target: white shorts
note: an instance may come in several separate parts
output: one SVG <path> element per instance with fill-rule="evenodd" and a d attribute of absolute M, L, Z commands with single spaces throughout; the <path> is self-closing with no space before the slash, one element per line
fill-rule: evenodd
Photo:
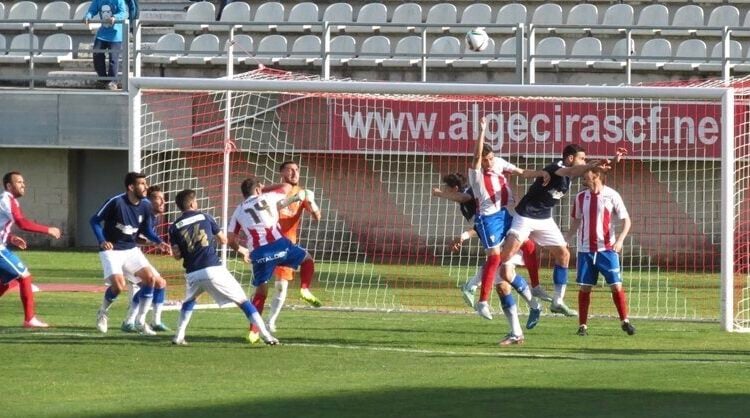
<path fill-rule="evenodd" d="M 133 273 L 129 272 L 125 272 L 124 274 L 126 281 L 132 284 L 135 284 L 140 283 L 140 278 L 136 277 Z M 155 277 L 160 277 L 159 273 L 151 263 L 146 259 L 148 264 Z"/>
<path fill-rule="evenodd" d="M 204 292 L 208 292 L 218 305 L 223 305 L 229 303 L 233 303 L 240 304 L 248 299 L 241 286 L 228 270 L 222 266 L 213 266 L 192 272 L 186 275 L 187 286 L 186 287 L 186 300 L 194 299 Z"/>
<path fill-rule="evenodd" d="M 513 235 L 521 242 L 531 239 L 538 245 L 544 247 L 557 247 L 559 246 L 566 247 L 567 243 L 559 227 L 552 218 L 542 219 L 536 219 L 515 215 L 512 221 L 511 227 L 508 232 L 508 235 Z"/>
<path fill-rule="evenodd" d="M 143 268 L 151 266 L 139 247 L 126 250 L 114 250 L 100 251 L 99 256 L 103 268 L 105 284 L 112 285 L 110 277 L 116 274 L 123 275 L 130 280 L 136 280 L 135 283 L 141 282 L 134 274 Z"/>

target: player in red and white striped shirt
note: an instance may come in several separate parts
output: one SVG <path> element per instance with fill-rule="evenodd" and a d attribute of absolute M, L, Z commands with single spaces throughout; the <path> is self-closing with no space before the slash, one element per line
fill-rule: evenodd
<path fill-rule="evenodd" d="M 569 235 L 575 232 L 577 237 L 577 283 L 581 286 L 578 294 L 579 310 L 579 328 L 576 334 L 583 336 L 588 334 L 587 320 L 592 287 L 597 284 L 599 273 L 603 275 L 612 292 L 612 297 L 621 321 L 621 328 L 629 335 L 634 335 L 635 329 L 629 321 L 626 296 L 622 284 L 621 270 L 618 253 L 622 250 L 624 241 L 631 227 L 631 221 L 624 203 L 618 192 L 603 183 L 604 171 L 598 168 L 593 168 L 582 175 L 582 184 L 588 188 L 576 194 L 570 216 L 573 218 Z M 618 237 L 616 235 L 613 221 L 615 217 L 622 221 L 622 230 Z"/>

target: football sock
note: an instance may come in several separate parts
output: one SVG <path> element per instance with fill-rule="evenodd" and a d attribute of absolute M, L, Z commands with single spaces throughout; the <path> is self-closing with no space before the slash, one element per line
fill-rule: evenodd
<path fill-rule="evenodd" d="M 590 302 L 591 292 L 587 292 L 579 291 L 578 294 L 578 301 L 579 325 L 583 325 L 587 324 L 588 313 Z"/>
<path fill-rule="evenodd" d="M 625 292 L 622 288 L 617 291 L 612 291 L 612 298 L 614 302 L 617 309 L 618 314 L 621 321 L 627 319 L 628 313 L 628 309 L 626 297 Z"/>
<path fill-rule="evenodd" d="M 267 295 L 262 295 L 256 292 L 256 293 L 253 297 L 252 304 L 255 308 L 258 313 L 261 315 L 264 309 L 265 302 Z M 253 332 L 259 332 L 258 327 L 253 323 L 249 329 Z"/>
<path fill-rule="evenodd" d="M 116 295 L 111 285 L 105 290 L 103 301 L 101 306 L 101 310 L 105 312 L 108 311 L 108 310 L 111 305 L 116 299 L 118 295 Z"/>
<path fill-rule="evenodd" d="M 185 332 L 188 324 L 192 315 L 193 309 L 196 302 L 195 299 L 193 299 L 183 302 L 180 312 L 179 318 L 177 326 L 176 337 L 178 339 L 184 339 Z"/>
<path fill-rule="evenodd" d="M 285 301 L 287 294 L 288 284 L 287 280 L 280 279 L 276 279 L 274 284 L 276 292 L 272 300 L 271 305 L 271 310 L 268 322 L 271 323 L 275 323 L 280 313 Z"/>
<path fill-rule="evenodd" d="M 138 313 L 136 319 L 137 324 L 144 324 L 146 315 L 151 306 L 153 299 L 153 287 L 144 285 L 142 285 L 140 290 L 139 303 Z"/>
<path fill-rule="evenodd" d="M 530 289 L 528 285 L 522 276 L 517 274 L 514 279 L 511 283 L 511 285 L 525 301 L 526 301 L 530 308 L 539 309 L 539 303 L 533 297 Z"/>
<path fill-rule="evenodd" d="M 300 267 L 300 278 L 301 282 L 300 287 L 304 289 L 305 288 L 309 288 L 313 278 L 314 272 L 314 261 L 310 258 L 303 261 Z"/>
<path fill-rule="evenodd" d="M 553 300 L 553 304 L 558 305 L 563 304 L 568 277 L 568 268 L 562 267 L 556 264 L 553 269 L 553 281 L 555 290 Z"/>
<path fill-rule="evenodd" d="M 468 287 L 473 291 L 480 285 L 482 278 L 483 266 L 480 266 L 477 270 L 475 274 L 467 283 Z"/>
<path fill-rule="evenodd" d="M 154 324 L 161 324 L 162 322 L 161 316 L 165 299 L 166 288 L 154 288 L 153 295 L 153 310 L 154 314 L 153 321 Z"/>
<path fill-rule="evenodd" d="M 125 319 L 125 323 L 133 324 L 137 315 L 139 304 L 140 288 L 132 295 L 126 315 Z M 132 290 L 136 290 L 133 287 Z"/>
<path fill-rule="evenodd" d="M 28 276 L 18 279 L 19 285 L 19 291 L 20 297 L 24 310 L 24 316 L 26 321 L 30 320 L 34 317 L 35 313 L 35 306 L 33 292 L 31 285 L 32 281 L 32 276 Z"/>
<path fill-rule="evenodd" d="M 537 256 L 536 247 L 532 240 L 527 240 L 521 245 L 520 249 L 522 253 L 522 257 L 525 266 L 528 271 L 531 285 L 533 287 L 539 286 L 539 261 Z"/>
<path fill-rule="evenodd" d="M 519 336 L 523 335 L 517 311 L 517 305 L 511 293 L 507 295 L 501 295 L 500 299 L 503 312 L 506 317 L 510 326 L 511 332 L 514 336 Z"/>
<path fill-rule="evenodd" d="M 12 282 L 11 282 L 7 284 L 3 283 L 0 283 L 0 296 L 4 295 L 10 288 L 11 287 L 11 283 L 14 283 Z"/>
<path fill-rule="evenodd" d="M 256 309 L 255 306 L 248 301 L 246 301 L 238 305 L 244 313 L 248 320 L 252 324 L 251 329 L 255 330 L 265 337 L 267 337 L 270 335 L 260 314 Z"/>
<path fill-rule="evenodd" d="M 500 254 L 491 254 L 487 256 L 487 260 L 482 270 L 481 288 L 479 302 L 487 302 L 491 293 L 497 269 L 500 264 L 501 258 Z"/>

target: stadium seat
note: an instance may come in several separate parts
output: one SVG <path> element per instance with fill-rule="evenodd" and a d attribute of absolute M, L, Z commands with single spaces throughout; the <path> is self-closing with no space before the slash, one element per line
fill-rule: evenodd
<path fill-rule="evenodd" d="M 734 30 L 732 33 L 732 37 L 750 37 L 750 30 L 744 30 L 737 31 L 739 30 Z M 742 28 L 749 29 L 750 29 L 750 12 L 748 12 L 745 16 L 744 20 L 742 24 Z"/>
<path fill-rule="evenodd" d="M 160 64 L 166 64 L 175 62 L 179 56 L 185 55 L 185 39 L 181 34 L 173 33 L 168 33 L 163 35 L 159 38 L 150 54 L 143 55 L 142 60 L 145 63 Z"/>
<path fill-rule="evenodd" d="M 743 60 L 738 64 L 734 66 L 733 71 L 736 73 L 750 73 L 750 47 L 749 45 L 746 49 L 745 55 Z"/>
<path fill-rule="evenodd" d="M 40 15 L 40 20 L 56 20 L 60 22 L 56 23 L 39 23 L 34 25 L 35 30 L 56 30 L 62 28 L 63 24 L 71 20 L 71 9 L 70 4 L 65 1 L 53 1 L 53 2 L 46 4 L 43 8 Z"/>
<path fill-rule="evenodd" d="M 4 3 L 0 2 L 0 21 L 5 19 L 5 7 Z"/>
<path fill-rule="evenodd" d="M 226 5 L 222 11 L 220 21 L 223 22 L 250 22 L 251 12 L 249 4 L 242 2 L 234 2 Z M 212 32 L 228 32 L 230 28 L 230 25 L 211 25 Z M 235 26 L 235 27 L 242 30 L 246 30 L 243 25 Z"/>
<path fill-rule="evenodd" d="M 445 67 L 451 65 L 461 57 L 461 43 L 455 36 L 441 36 L 433 41 L 429 50 L 427 61 L 429 67 Z"/>
<path fill-rule="evenodd" d="M 740 25 L 740 13 L 736 6 L 729 5 L 722 5 L 713 9 L 710 13 L 706 27 L 716 27 L 721 28 L 726 26 L 731 27 L 736 27 Z M 698 30 L 696 35 L 700 37 L 721 36 L 721 31 Z"/>
<path fill-rule="evenodd" d="M 560 5 L 553 3 L 546 3 L 539 6 L 535 9 L 530 23 L 544 27 L 537 29 L 537 33 L 555 32 L 558 26 L 563 24 L 563 20 L 562 15 L 563 15 L 562 8 Z"/>
<path fill-rule="evenodd" d="M 669 40 L 661 38 L 657 38 L 655 39 L 651 39 L 644 43 L 639 54 L 635 57 L 631 65 L 631 69 L 635 70 L 654 71 L 661 69 L 667 61 L 672 60 L 672 47 Z"/>
<path fill-rule="evenodd" d="M 235 64 L 239 64 L 243 63 L 250 64 L 254 64 L 254 60 L 253 56 L 254 50 L 254 42 L 251 36 L 244 34 L 240 34 L 238 35 L 234 35 L 234 43 L 233 60 Z M 225 44 L 224 48 L 223 55 L 210 58 L 210 63 L 213 65 L 226 65 L 228 58 L 228 51 Z"/>
<path fill-rule="evenodd" d="M 577 39 L 571 50 L 569 58 L 562 60 L 558 63 L 559 68 L 580 69 L 585 69 L 592 68 L 594 63 L 599 60 L 601 60 L 602 54 L 602 43 L 598 38 L 590 37 Z"/>
<path fill-rule="evenodd" d="M 535 68 L 556 68 L 561 60 L 565 58 L 566 54 L 566 43 L 562 38 L 556 37 L 549 37 L 540 40 L 537 44 L 535 54 Z"/>
<path fill-rule="evenodd" d="M 268 65 L 277 64 L 280 60 L 280 59 L 288 56 L 288 45 L 287 40 L 283 35 L 274 34 L 263 37 L 259 42 L 255 56 L 255 60 L 260 64 Z"/>
<path fill-rule="evenodd" d="M 698 28 L 702 28 L 704 25 L 704 13 L 702 7 L 692 4 L 681 6 L 675 13 L 671 26 L 674 27 L 680 27 L 680 29 L 667 29 L 663 31 L 663 36 L 688 36 L 696 33 Z"/>
<path fill-rule="evenodd" d="M 486 28 L 487 25 L 491 23 L 492 11 L 491 7 L 489 5 L 482 3 L 475 3 L 469 5 L 464 9 L 459 23 L 471 25 L 475 27 L 481 27 Z M 470 28 L 468 27 L 453 27 L 451 32 L 462 34 L 467 32 Z"/>
<path fill-rule="evenodd" d="M 283 4 L 276 2 L 265 2 L 260 5 L 256 11 L 252 22 L 253 24 L 243 26 L 246 31 L 259 32 L 276 31 L 279 23 L 283 23 L 285 10 Z"/>
<path fill-rule="evenodd" d="M 580 3 L 582 4 L 577 4 L 571 8 L 567 15 L 566 24 L 569 25 L 584 26 L 584 28 L 575 29 L 573 28 L 563 28 L 558 30 L 558 33 L 590 33 L 592 27 L 597 25 L 599 12 L 596 5 L 588 3 Z"/>
<path fill-rule="evenodd" d="M 381 25 L 387 23 L 387 7 L 381 3 L 368 3 L 361 7 L 358 12 L 356 20 L 357 23 L 368 24 L 371 26 L 353 26 L 346 28 L 347 32 L 360 33 L 367 33 L 378 32 L 382 29 Z"/>
<path fill-rule="evenodd" d="M 26 32 L 13 37 L 10 44 L 7 55 L 0 56 L 0 63 L 16 64 L 29 62 L 30 57 L 30 52 L 37 56 L 39 52 L 39 38 L 35 35 L 32 36 Z"/>
<path fill-rule="evenodd" d="M 348 3 L 333 3 L 324 10 L 322 21 L 333 22 L 353 22 L 353 7 Z M 334 32 L 339 31 L 348 29 L 347 28 L 346 24 L 340 24 L 330 29 Z"/>
<path fill-rule="evenodd" d="M 283 58 L 279 63 L 283 65 L 296 66 L 303 66 L 312 64 L 316 65 L 320 65 L 321 59 L 322 46 L 320 37 L 316 35 L 304 35 L 297 38 L 294 42 L 291 49 L 289 57 Z"/>
<path fill-rule="evenodd" d="M 699 39 L 688 39 L 680 43 L 677 48 L 673 61 L 664 64 L 664 70 L 671 71 L 691 71 L 697 69 L 701 63 L 705 62 L 707 55 L 707 48 L 705 42 Z"/>
<path fill-rule="evenodd" d="M 516 58 L 517 44 L 517 38 L 509 38 L 502 42 L 499 48 L 497 58 L 490 61 L 487 65 L 491 68 L 504 68 L 508 69 L 512 68 L 516 68 L 517 64 Z"/>
<path fill-rule="evenodd" d="M 309 2 L 303 2 L 293 5 L 287 21 L 294 24 L 279 26 L 278 31 L 281 32 L 308 32 L 313 30 L 320 31 L 319 9 L 316 3 Z"/>
<path fill-rule="evenodd" d="M 605 55 L 599 60 L 593 63 L 593 68 L 600 70 L 622 70 L 626 65 L 626 60 L 628 55 L 632 57 L 634 53 L 634 42 L 631 38 L 629 52 L 627 46 L 627 39 L 619 39 L 614 45 L 610 53 Z"/>
<path fill-rule="evenodd" d="M 330 42 L 330 62 L 331 66 L 339 66 L 350 63 L 348 62 L 356 56 L 356 41 L 352 36 L 346 35 L 338 35 L 340 36 L 333 37 Z"/>
<path fill-rule="evenodd" d="M 467 48 L 465 42 L 461 42 L 463 46 L 462 51 L 462 58 L 454 62 L 453 66 L 457 68 L 474 68 L 488 66 L 491 60 L 495 58 L 496 45 L 494 39 L 489 38 L 487 48 L 483 51 L 473 51 Z"/>
<path fill-rule="evenodd" d="M 513 28 L 507 27 L 487 27 L 487 33 L 497 33 L 506 34 L 515 33 L 516 26 L 521 23 L 526 23 L 527 19 L 527 10 L 526 6 L 520 3 L 511 3 L 503 6 L 499 10 L 495 20 L 495 24 L 509 25 L 513 25 Z"/>
<path fill-rule="evenodd" d="M 425 23 L 432 24 L 442 25 L 441 27 L 433 28 L 428 28 L 429 33 L 438 31 L 447 32 L 457 23 L 457 7 L 451 3 L 440 3 L 432 6 L 428 11 Z"/>
<path fill-rule="evenodd" d="M 97 31 L 100 26 L 100 23 L 92 23 L 86 24 L 83 22 L 84 18 L 87 13 L 91 3 L 89 0 L 77 5 L 73 13 L 72 21 L 63 24 L 62 30 L 66 31 L 67 33 L 76 32 L 84 32 L 93 33 Z"/>
<path fill-rule="evenodd" d="M 722 59 L 723 57 L 723 42 L 717 42 L 713 47 L 710 56 L 709 62 L 705 63 L 701 63 L 698 67 L 699 71 L 714 72 L 721 72 L 723 65 Z M 729 45 L 730 68 L 733 68 L 739 61 L 742 57 L 742 46 L 737 40 L 730 40 Z"/>
<path fill-rule="evenodd" d="M 398 67 L 413 66 L 421 61 L 422 49 L 422 40 L 420 36 L 409 36 L 399 40 L 395 47 L 392 59 L 384 61 L 383 66 Z"/>
<path fill-rule="evenodd" d="M 620 3 L 609 6 L 605 12 L 601 24 L 604 26 L 617 26 L 620 28 L 598 28 L 592 29 L 592 33 L 601 34 L 611 34 L 624 33 L 624 28 L 633 25 L 634 17 L 634 8 L 629 4 Z"/>
<path fill-rule="evenodd" d="M 34 57 L 34 61 L 40 63 L 56 64 L 64 60 L 69 60 L 73 58 L 73 42 L 70 35 L 63 33 L 55 33 L 45 38 L 40 54 Z"/>
<path fill-rule="evenodd" d="M 216 11 L 213 3 L 204 1 L 191 4 L 188 9 L 185 18 L 186 21 L 204 22 L 206 23 L 175 24 L 174 27 L 176 31 L 194 32 L 199 31 L 205 31 L 210 28 L 209 23 L 215 21 Z"/>
<path fill-rule="evenodd" d="M 636 25 L 636 26 L 649 27 L 659 27 L 659 29 L 634 29 L 632 32 L 633 35 L 644 35 L 651 36 L 660 34 L 664 28 L 669 26 L 669 10 L 664 4 L 650 4 L 641 9 Z"/>
<path fill-rule="evenodd" d="M 0 56 L 5 55 L 7 51 L 6 47 L 7 49 L 6 39 L 4 35 L 0 34 Z"/>
<path fill-rule="evenodd" d="M 223 49 L 220 45 L 219 38 L 213 34 L 206 33 L 196 36 L 191 42 L 187 55 L 181 56 L 177 58 L 176 62 L 181 65 L 199 65 L 209 63 L 213 57 L 216 57 L 223 54 Z"/>
<path fill-rule="evenodd" d="M 23 20 L 30 21 L 37 20 L 39 14 L 37 4 L 31 1 L 20 1 L 12 5 L 8 11 L 7 20 Z M 28 27 L 28 23 L 0 23 L 0 30 L 14 31 L 23 30 Z"/>
<path fill-rule="evenodd" d="M 422 7 L 416 3 L 403 3 L 396 7 L 393 13 L 391 23 L 398 24 L 403 27 L 385 27 L 381 30 L 384 32 L 390 32 L 403 33 L 405 30 L 411 32 L 415 31 L 415 27 L 410 25 L 422 24 Z"/>
<path fill-rule="evenodd" d="M 377 35 L 365 39 L 360 48 L 359 55 L 350 61 L 348 65 L 352 66 L 372 67 L 384 64 L 384 60 L 391 57 L 391 44 L 389 38 L 381 35 Z"/>

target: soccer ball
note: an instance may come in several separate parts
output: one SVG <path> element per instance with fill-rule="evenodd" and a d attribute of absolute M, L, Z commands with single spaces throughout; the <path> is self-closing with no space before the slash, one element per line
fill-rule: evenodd
<path fill-rule="evenodd" d="M 489 43 L 489 38 L 487 34 L 483 29 L 479 28 L 475 28 L 466 33 L 465 39 L 466 45 L 470 51 L 480 52 L 486 49 Z"/>

